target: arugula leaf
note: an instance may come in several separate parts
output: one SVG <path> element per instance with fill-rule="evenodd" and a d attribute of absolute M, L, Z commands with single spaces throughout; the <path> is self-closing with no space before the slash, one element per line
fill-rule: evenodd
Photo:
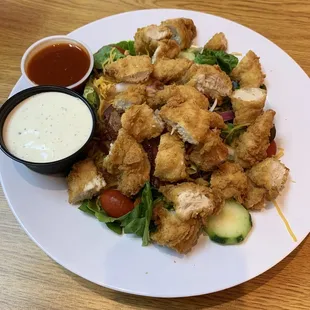
<path fill-rule="evenodd" d="M 134 41 L 130 40 L 126 41 L 121 41 L 115 44 L 114 45 L 123 49 L 126 51 L 127 50 L 131 56 L 135 56 L 136 54 L 135 48 L 134 45 Z"/>
<path fill-rule="evenodd" d="M 122 234 L 122 226 L 121 228 L 120 223 L 116 222 L 108 222 L 110 223 L 106 223 L 106 226 L 111 230 L 116 233 L 120 235 Z"/>
<path fill-rule="evenodd" d="M 97 110 L 100 102 L 99 97 L 95 89 L 90 81 L 86 83 L 83 93 L 83 96 L 94 109 Z"/>
<path fill-rule="evenodd" d="M 111 58 L 113 62 L 114 61 L 125 57 L 117 48 L 109 45 L 105 46 L 104 46 L 100 49 L 94 54 L 94 66 L 96 69 L 100 69 L 102 70 L 106 63 L 107 64 Z"/>
<path fill-rule="evenodd" d="M 127 234 L 135 234 L 140 237 L 142 237 L 142 245 L 145 246 L 149 244 L 150 240 L 150 225 L 152 214 L 154 202 L 153 201 L 152 189 L 149 182 L 147 182 L 144 187 L 141 194 L 141 201 L 133 210 L 126 214 L 118 218 L 111 217 L 106 214 L 104 210 L 103 211 L 99 204 L 99 201 L 95 199 L 89 200 L 85 200 L 82 204 L 79 209 L 83 211 L 93 215 L 101 222 L 106 223 L 107 227 L 116 233 L 121 234 L 122 230 Z"/>
<path fill-rule="evenodd" d="M 88 208 L 88 200 L 84 200 L 79 208 L 79 210 L 80 210 L 88 214 L 95 216 L 95 212 L 94 212 Z"/>
<path fill-rule="evenodd" d="M 100 212 L 95 212 L 95 215 L 97 219 L 101 222 L 108 223 L 118 222 L 122 222 L 132 211 L 129 213 L 122 216 L 123 217 L 116 218 L 108 216 L 103 210 L 98 211 Z"/>
<path fill-rule="evenodd" d="M 101 210 L 101 208 L 97 201 L 97 199 L 91 199 L 93 200 L 88 200 L 88 206 L 87 204 L 88 209 L 94 212 L 94 213 L 102 211 Z"/>
<path fill-rule="evenodd" d="M 238 58 L 233 55 L 227 53 L 223 51 L 218 51 L 206 49 L 204 49 L 201 53 L 197 53 L 194 62 L 200 64 L 204 64 L 213 65 L 218 64 L 222 70 L 226 72 L 228 74 L 232 71 L 233 67 L 234 69 L 238 63 Z"/>
<path fill-rule="evenodd" d="M 153 203 L 151 187 L 149 182 L 147 182 L 142 192 L 141 203 L 144 203 L 145 211 L 145 220 L 144 231 L 142 239 L 143 240 L 142 244 L 143 246 L 147 246 L 149 244 L 150 240 L 149 227 L 152 215 Z"/>
<path fill-rule="evenodd" d="M 239 137 L 246 129 L 249 124 L 243 124 L 235 126 L 231 123 L 227 123 L 227 128 L 223 129 L 221 133 L 221 137 L 224 139 L 224 143 L 231 145 L 231 144 L 235 138 Z"/>
<path fill-rule="evenodd" d="M 140 237 L 143 237 L 145 228 L 145 218 L 137 218 L 135 219 L 134 219 L 130 222 L 124 227 L 124 233 L 127 234 L 135 234 Z"/>

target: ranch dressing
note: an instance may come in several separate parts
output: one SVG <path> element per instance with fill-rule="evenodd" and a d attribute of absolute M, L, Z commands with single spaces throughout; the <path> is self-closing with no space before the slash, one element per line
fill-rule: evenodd
<path fill-rule="evenodd" d="M 88 108 L 82 100 L 64 93 L 58 92 L 45 92 L 29 97 L 19 104 L 10 112 L 5 121 L 3 129 L 3 137 L 5 145 L 12 154 L 21 159 L 31 162 L 42 163 L 56 161 L 68 157 L 80 149 L 87 141 L 91 133 L 93 125 L 92 116 Z"/>

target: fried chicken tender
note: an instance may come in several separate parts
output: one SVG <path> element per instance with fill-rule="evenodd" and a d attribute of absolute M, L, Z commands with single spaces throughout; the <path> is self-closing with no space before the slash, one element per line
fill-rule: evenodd
<path fill-rule="evenodd" d="M 158 91 L 152 96 L 147 99 L 147 103 L 152 109 L 156 109 L 161 107 L 166 104 L 168 100 L 172 97 L 177 96 L 181 97 L 184 101 L 186 100 L 193 99 L 200 108 L 207 110 L 209 107 L 209 99 L 193 87 L 188 85 L 166 85 L 163 90 Z"/>
<path fill-rule="evenodd" d="M 86 199 L 90 199 L 97 194 L 106 186 L 106 182 L 101 174 L 97 169 L 92 159 L 85 159 L 87 160 L 80 161 L 74 164 L 67 178 L 69 199 L 69 203 L 75 204 Z"/>
<path fill-rule="evenodd" d="M 273 126 L 273 122 L 276 112 L 272 110 L 268 110 L 256 118 L 255 122 L 249 126 L 245 132 L 239 136 L 239 138 L 234 141 L 235 153 L 236 161 L 244 168 L 249 168 L 255 164 L 263 160 L 267 157 L 267 149 L 270 144 L 269 138 L 270 134 L 270 131 Z"/>
<path fill-rule="evenodd" d="M 232 70 L 231 74 L 231 78 L 239 82 L 241 88 L 246 87 L 251 87 L 258 88 L 263 84 L 265 76 L 262 71 L 260 62 L 258 56 L 254 52 L 250 50 L 242 59 L 236 67 Z"/>
<path fill-rule="evenodd" d="M 245 197 L 243 205 L 248 209 L 253 210 L 260 210 L 264 208 L 265 208 L 266 203 L 265 199 L 266 195 L 267 192 L 265 188 L 261 188 L 256 186 L 255 185 L 248 177 L 248 182 L 247 193 L 246 197 Z"/>
<path fill-rule="evenodd" d="M 266 99 L 266 94 L 267 96 L 266 90 L 258 88 L 242 88 L 234 91 L 231 97 L 232 106 L 235 114 L 234 123 L 235 125 L 253 123 L 255 120 L 263 111 Z"/>
<path fill-rule="evenodd" d="M 160 138 L 160 142 L 157 155 L 155 161 L 155 169 L 154 176 L 157 177 L 163 181 L 176 182 L 187 178 L 185 156 L 184 142 L 176 135 L 172 135 L 169 133 L 165 133 Z"/>
<path fill-rule="evenodd" d="M 161 26 L 165 26 L 169 28 L 173 34 L 172 38 L 171 39 L 175 40 L 179 45 L 181 50 L 184 49 L 188 48 L 191 46 L 192 40 L 196 37 L 197 33 L 196 27 L 191 19 L 183 18 L 177 18 L 175 19 L 169 19 L 161 23 Z"/>
<path fill-rule="evenodd" d="M 186 221 L 182 221 L 173 211 L 169 211 L 160 204 L 157 204 L 153 210 L 153 219 L 157 228 L 156 232 L 151 234 L 151 239 L 155 242 L 162 246 L 168 247 L 182 254 L 188 253 L 196 244 L 202 232 L 202 224 L 201 220 L 192 218 Z"/>
<path fill-rule="evenodd" d="M 172 131 L 176 130 L 184 142 L 188 142 L 192 144 L 197 144 L 203 141 L 206 134 L 210 126 L 210 113 L 202 109 L 198 106 L 194 100 L 189 100 L 183 101 L 182 97 L 175 96 L 168 100 L 168 103 L 164 106 L 162 108 L 159 113 L 163 120 L 171 127 L 172 127 Z"/>
<path fill-rule="evenodd" d="M 166 26 L 158 26 L 153 24 L 142 28 L 138 28 L 136 33 L 134 37 L 135 42 L 134 44 L 137 55 L 147 54 L 152 56 L 157 48 L 158 46 L 158 42 L 162 40 L 166 40 L 170 39 L 173 35 L 172 31 Z"/>
<path fill-rule="evenodd" d="M 180 47 L 176 41 L 174 40 L 163 40 L 158 42 L 158 46 L 155 51 L 152 57 L 152 63 L 155 63 L 158 59 L 163 58 L 167 58 L 171 59 L 176 57 L 180 52 Z"/>
<path fill-rule="evenodd" d="M 105 66 L 105 72 L 108 76 L 113 77 L 116 81 L 121 82 L 136 83 L 140 83 L 144 82 L 148 80 L 153 70 L 153 66 L 151 63 L 151 57 L 144 55 L 142 56 L 128 56 L 124 58 L 119 59 L 112 63 Z"/>
<path fill-rule="evenodd" d="M 117 94 L 114 98 L 111 103 L 116 110 L 120 112 L 122 112 L 134 105 L 140 105 L 145 102 L 146 98 L 146 85 L 140 84 L 134 84 L 129 86 L 124 90 L 124 91 Z"/>
<path fill-rule="evenodd" d="M 156 61 L 152 75 L 154 78 L 164 83 L 164 84 L 176 82 L 182 78 L 193 64 L 192 61 L 189 60 L 185 58 L 178 58 L 176 59 L 160 59 Z"/>
<path fill-rule="evenodd" d="M 225 72 L 221 70 L 219 66 L 215 65 L 214 66 L 208 65 L 193 65 L 183 80 L 189 79 L 187 84 L 195 87 L 199 91 L 204 94 L 214 99 L 218 99 L 220 100 L 224 97 L 232 95 L 232 83 L 230 78 Z"/>
<path fill-rule="evenodd" d="M 103 163 L 104 168 L 106 168 L 107 172 L 113 175 L 119 175 L 119 180 L 118 189 L 126 196 L 136 195 L 150 177 L 150 163 L 146 154 L 142 146 L 123 129 L 120 129 L 116 140 L 111 147 L 109 154 L 105 159 Z"/>
<path fill-rule="evenodd" d="M 258 187 L 266 189 L 266 200 L 273 200 L 277 198 L 279 194 L 282 190 L 288 178 L 289 170 L 281 161 L 276 158 L 266 158 L 266 159 L 252 167 L 247 173 L 252 182 Z"/>
<path fill-rule="evenodd" d="M 126 132 L 134 138 L 139 142 L 141 142 L 146 139 L 150 139 L 159 136 L 162 132 L 164 128 L 164 123 L 160 118 L 148 105 L 144 103 L 145 104 L 132 106 L 125 111 L 121 118 L 122 127 L 126 130 Z"/>
<path fill-rule="evenodd" d="M 201 218 L 203 222 L 206 220 L 207 216 L 218 213 L 222 208 L 224 201 L 222 196 L 216 190 L 214 191 L 210 188 L 195 183 L 189 182 L 185 182 L 174 185 L 168 185 L 162 186 L 158 189 L 165 197 L 169 201 L 173 203 L 176 214 L 179 218 L 186 221 L 192 218 Z"/>
<path fill-rule="evenodd" d="M 222 32 L 218 33 L 217 33 L 205 44 L 204 49 L 216 50 L 220 50 L 225 51 L 227 50 L 228 43 L 224 33 Z"/>
<path fill-rule="evenodd" d="M 228 148 L 223 142 L 219 135 L 219 131 L 213 131 L 209 130 L 206 134 L 204 138 L 204 142 L 194 147 L 192 151 L 189 156 L 190 161 L 192 162 L 202 170 L 205 171 L 210 171 L 214 169 L 225 161 L 228 157 Z"/>
<path fill-rule="evenodd" d="M 230 162 L 226 162 L 219 166 L 219 169 L 213 172 L 211 178 L 211 188 L 219 190 L 225 199 L 229 199 L 234 198 L 242 204 L 247 194 L 248 179 L 242 168 L 239 164 Z"/>

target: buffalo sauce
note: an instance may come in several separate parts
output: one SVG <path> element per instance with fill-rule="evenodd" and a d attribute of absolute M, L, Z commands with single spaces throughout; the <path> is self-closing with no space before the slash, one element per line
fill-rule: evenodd
<path fill-rule="evenodd" d="M 90 59 L 88 53 L 80 46 L 70 43 L 54 43 L 54 44 L 44 47 L 31 57 L 26 67 L 26 72 L 30 80 L 31 80 L 36 84 L 41 85 L 48 84 L 46 85 L 69 86 L 74 84 L 83 78 L 83 77 L 88 71 L 90 63 Z"/>

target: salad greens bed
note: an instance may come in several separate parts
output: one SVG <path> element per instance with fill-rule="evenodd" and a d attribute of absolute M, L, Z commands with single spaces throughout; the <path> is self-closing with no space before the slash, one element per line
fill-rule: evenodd
<path fill-rule="evenodd" d="M 139 196 L 141 197 L 141 202 L 137 204 L 133 210 L 121 217 L 115 218 L 108 216 L 105 212 L 101 207 L 98 199 L 85 200 L 79 208 L 80 210 L 89 214 L 96 217 L 100 222 L 106 223 L 107 227 L 118 234 L 126 233 L 124 234 L 135 234 L 142 238 L 142 245 L 147 246 L 150 241 L 150 227 L 155 225 L 150 225 L 151 221 L 152 213 L 154 202 L 159 199 L 164 199 L 161 195 L 156 189 L 152 188 L 149 182 L 147 182 L 141 192 Z"/>

